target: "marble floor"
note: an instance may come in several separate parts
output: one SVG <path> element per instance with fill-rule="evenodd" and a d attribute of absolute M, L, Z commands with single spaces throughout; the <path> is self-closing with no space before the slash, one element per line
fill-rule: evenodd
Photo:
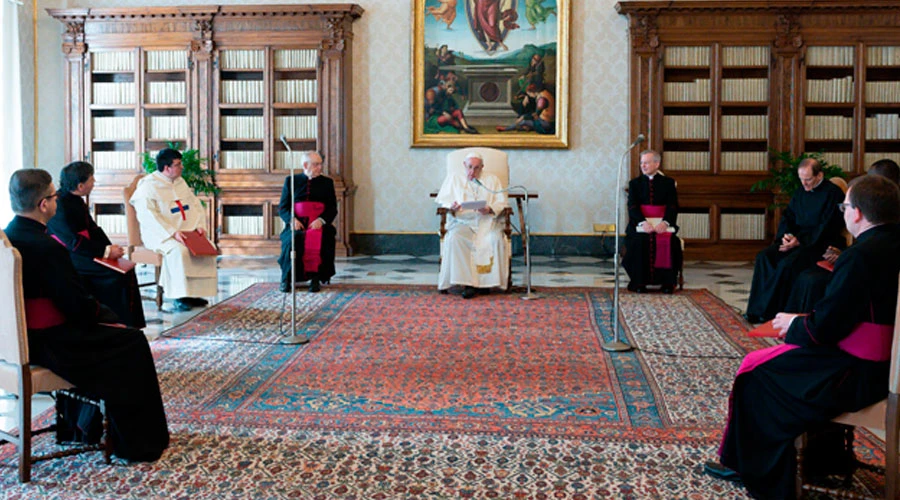
<path fill-rule="evenodd" d="M 336 263 L 337 273 L 331 283 L 400 284 L 436 284 L 437 280 L 439 255 L 415 256 L 390 254 L 375 256 L 356 256 L 338 259 Z M 612 259 L 572 256 L 532 256 L 531 287 L 537 294 L 544 287 L 612 287 L 616 278 Z M 717 262 L 695 261 L 685 263 L 684 274 L 685 288 L 706 288 L 737 310 L 742 310 L 746 305 L 752 274 L 752 262 Z M 222 301 L 259 282 L 280 282 L 280 271 L 274 258 L 221 257 L 219 263 L 219 293 L 210 303 Z M 151 298 L 152 290 L 148 287 L 141 290 L 145 293 L 144 309 L 149 325 L 143 330 L 150 340 L 157 338 L 161 332 L 186 321 L 203 310 L 197 309 L 185 312 L 167 312 L 172 305 L 166 300 L 160 312 Z M 15 399 L 0 392 L 0 429 L 13 429 L 16 404 Z M 520 257 L 513 262 L 513 286 L 525 286 L 526 269 Z M 33 411 L 35 415 L 52 405 L 52 400 L 47 396 L 37 396 L 34 401 Z M 151 269 L 140 269 L 140 282 L 146 281 L 151 275 Z M 621 268 L 618 277 L 623 291 L 628 279 Z M 298 293 L 306 293 L 303 288 L 298 288 Z"/>

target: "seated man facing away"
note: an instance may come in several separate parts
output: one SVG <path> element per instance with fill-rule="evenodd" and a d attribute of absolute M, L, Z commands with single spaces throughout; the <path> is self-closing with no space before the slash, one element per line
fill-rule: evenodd
<path fill-rule="evenodd" d="M 193 256 L 184 243 L 184 233 L 196 230 L 203 237 L 208 231 L 207 217 L 200 200 L 196 197 L 182 177 L 181 153 L 169 148 L 159 151 L 157 158 L 157 172 L 141 178 L 130 201 L 135 210 L 140 225 L 141 239 L 146 247 L 163 255 L 163 262 L 160 280 L 165 295 L 175 299 L 175 310 L 182 311 L 205 306 L 208 302 L 201 297 L 214 297 L 217 292 L 216 256 Z"/>
<path fill-rule="evenodd" d="M 832 272 L 817 265 L 802 272 L 797 278 L 793 285 L 784 312 L 803 313 L 811 311 L 815 303 L 823 297 L 828 283 L 831 279 Z M 874 163 L 869 169 L 867 175 L 882 175 L 900 186 L 900 166 L 891 159 L 883 159 Z M 834 247 L 829 247 L 821 258 L 833 264 L 841 253 L 841 250 Z"/>
<path fill-rule="evenodd" d="M 312 150 L 301 153 L 302 173 L 285 179 L 279 206 L 279 215 L 286 224 L 281 234 L 281 251 L 278 261 L 282 271 L 281 292 L 291 291 L 291 223 L 294 227 L 296 264 L 295 266 L 296 282 L 310 280 L 309 291 L 314 293 L 320 291 L 320 282 L 328 282 L 335 273 L 335 251 L 336 229 L 332 224 L 337 214 L 337 203 L 333 180 L 322 175 L 323 161 L 320 155 Z M 291 199 L 291 182 L 293 178 L 294 200 Z"/>
<path fill-rule="evenodd" d="M 82 197 L 90 195 L 95 183 L 94 169 L 91 163 L 76 161 L 64 167 L 60 175 L 60 191 L 57 201 L 57 211 L 48 224 L 49 232 L 66 246 L 70 253 L 72 262 L 89 292 L 103 304 L 111 308 L 125 325 L 140 329 L 146 326 L 139 288 L 134 269 L 123 274 L 95 262 L 95 258 L 117 259 L 123 257 L 125 249 L 112 243 L 102 228 L 97 225 Z"/>
<path fill-rule="evenodd" d="M 110 425 L 109 430 L 114 452 L 120 458 L 132 461 L 155 461 L 169 444 L 169 433 L 153 359 L 146 337 L 140 330 L 121 325 L 115 314 L 86 291 L 65 247 L 46 233 L 46 225 L 56 212 L 57 196 L 50 174 L 41 169 L 22 169 L 13 173 L 9 185 L 10 200 L 15 216 L 6 229 L 7 237 L 22 256 L 22 278 L 31 361 L 52 371 L 80 389 L 105 401 Z"/>
<path fill-rule="evenodd" d="M 782 217 L 774 243 L 757 255 L 753 275 L 751 289 L 745 316 L 749 322 L 758 323 L 771 319 L 777 311 L 783 311 L 797 275 L 815 265 L 830 245 L 842 249 L 847 245 L 843 233 L 843 225 L 837 207 L 844 195 L 840 187 L 825 181 L 820 164 L 814 158 L 805 158 L 798 166 L 798 173 L 802 186 L 792 197 Z"/>
<path fill-rule="evenodd" d="M 682 255 L 681 242 L 674 233 L 677 232 L 678 198 L 674 180 L 659 173 L 661 157 L 657 151 L 647 150 L 640 154 L 641 175 L 630 181 L 627 204 L 629 217 L 629 223 L 626 229 L 626 252 L 623 259 L 623 266 L 631 279 L 627 289 L 634 292 L 645 293 L 647 285 L 661 285 L 661 290 L 665 293 L 673 293 L 677 278 L 677 274 L 682 265 Z"/>
<path fill-rule="evenodd" d="M 737 475 L 754 498 L 795 498 L 795 462 L 794 439 L 803 433 L 820 427 L 842 413 L 858 411 L 887 397 L 893 325 L 897 304 L 900 243 L 900 187 L 882 176 L 866 175 L 853 180 L 841 208 L 848 230 L 857 240 L 836 261 L 832 279 L 823 297 L 807 317 L 779 312 L 772 324 L 786 336 L 784 344 L 752 352 L 745 357 L 734 382 L 729 403 L 729 416 L 719 453 L 721 464 L 707 463 L 706 471 L 718 477 L 735 479 Z M 834 465 L 837 457 L 832 457 L 824 463 Z"/>
<path fill-rule="evenodd" d="M 471 153 L 464 160 L 466 176 L 448 174 L 436 198 L 436 203 L 450 210 L 450 219 L 447 225 L 447 232 L 442 243 L 442 257 L 438 281 L 438 290 L 446 290 L 455 285 L 465 286 L 462 297 L 466 299 L 474 297 L 480 290 L 484 293 L 494 286 L 506 289 L 509 275 L 509 257 L 503 234 L 503 228 L 498 216 L 508 207 L 507 198 L 500 182 L 496 176 L 482 172 L 484 167 L 482 155 Z M 465 202 L 484 202 L 481 208 L 471 209 L 462 207 Z"/>

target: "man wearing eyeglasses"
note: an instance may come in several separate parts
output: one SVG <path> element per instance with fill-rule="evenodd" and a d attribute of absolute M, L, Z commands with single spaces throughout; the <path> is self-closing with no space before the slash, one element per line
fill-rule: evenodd
<path fill-rule="evenodd" d="M 843 199 L 843 191 L 831 182 L 824 182 L 824 175 L 820 164 L 814 158 L 806 158 L 798 165 L 798 173 L 802 186 L 793 196 L 782 217 L 774 243 L 756 256 L 751 288 L 745 318 L 752 323 L 760 323 L 773 318 L 776 313 L 784 309 L 796 277 L 803 271 L 815 265 L 829 246 L 844 248 L 846 244 L 843 234 L 843 226 L 837 206 Z"/>
<path fill-rule="evenodd" d="M 723 479 L 740 479 L 754 498 L 795 498 L 795 438 L 808 431 L 820 428 L 842 413 L 860 410 L 887 397 L 892 338 L 897 304 L 900 245 L 900 187 L 882 176 L 867 175 L 853 179 L 843 204 L 843 220 L 856 241 L 836 261 L 832 279 L 823 298 L 817 302 L 809 315 L 778 313 L 772 325 L 780 331 L 786 343 L 749 353 L 738 371 L 730 399 L 728 422 L 719 452 L 720 463 L 706 463 L 705 471 Z M 842 441 L 833 451 L 826 446 L 817 453 L 807 453 L 806 470 L 812 469 L 809 460 L 818 461 L 818 472 L 824 474 L 839 473 L 832 468 L 852 466 L 852 453 L 843 452 Z"/>
<path fill-rule="evenodd" d="M 9 184 L 9 195 L 15 217 L 5 230 L 8 239 L 21 255 L 24 304 L 31 361 L 52 371 L 86 393 L 95 395 L 105 402 L 114 454 L 120 458 L 131 461 L 155 461 L 169 444 L 169 434 L 153 358 L 146 338 L 140 330 L 122 325 L 113 311 L 96 300 L 84 287 L 65 246 L 47 234 L 47 224 L 57 210 L 57 195 L 50 174 L 44 170 L 29 168 L 14 172 Z"/>

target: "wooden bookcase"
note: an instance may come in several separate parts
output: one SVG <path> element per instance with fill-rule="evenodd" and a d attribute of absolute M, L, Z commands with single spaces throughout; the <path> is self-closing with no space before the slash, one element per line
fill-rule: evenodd
<path fill-rule="evenodd" d="M 92 211 L 114 240 L 123 242 L 124 212 L 122 190 L 141 170 L 141 153 L 154 154 L 170 142 L 197 149 L 215 171 L 221 193 L 207 204 L 222 254 L 276 255 L 280 247 L 277 209 L 282 186 L 292 164 L 299 168 L 299 151 L 318 150 L 325 160 L 325 174 L 334 179 L 339 207 L 337 253 L 350 254 L 349 235 L 352 229 L 354 191 L 350 151 L 352 22 L 364 12 L 355 4 L 320 4 L 316 5 L 256 5 L 82 9 L 48 9 L 48 13 L 66 26 L 62 47 L 65 56 L 66 128 L 66 162 L 82 159 L 95 164 L 97 185 L 90 199 Z M 294 153 L 289 153 L 281 139 L 282 135 Z"/>
<path fill-rule="evenodd" d="M 850 176 L 863 173 L 872 162 L 885 157 L 900 159 L 900 103 L 900 29 L 900 9 L 895 1 L 875 0 L 848 3 L 835 1 L 755 0 L 720 3 L 692 0 L 684 1 L 622 1 L 615 8 L 629 18 L 630 50 L 630 135 L 646 134 L 649 147 L 663 152 L 663 171 L 677 180 L 682 210 L 679 218 L 687 259 L 748 260 L 772 241 L 781 214 L 772 208 L 772 193 L 751 193 L 750 186 L 768 175 L 768 149 L 798 153 L 823 151 L 830 162 L 840 165 Z M 632 153 L 632 175 L 638 175 L 638 151 Z"/>

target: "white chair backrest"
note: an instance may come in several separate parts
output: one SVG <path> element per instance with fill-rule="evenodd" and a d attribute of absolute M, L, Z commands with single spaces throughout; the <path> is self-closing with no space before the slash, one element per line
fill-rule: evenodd
<path fill-rule="evenodd" d="M 126 214 L 127 230 L 127 235 L 128 245 L 135 247 L 143 246 L 140 230 L 140 226 L 137 217 L 135 208 L 129 203 L 140 179 L 145 176 L 142 174 L 135 177 L 131 183 L 123 189 L 124 205 Z"/>
<path fill-rule="evenodd" d="M 464 162 L 465 158 L 471 153 L 477 153 L 482 156 L 484 167 L 483 172 L 495 175 L 500 180 L 502 187 L 508 187 L 509 183 L 509 176 L 508 155 L 503 151 L 497 149 L 482 147 L 471 147 L 451 151 L 447 156 L 447 176 L 453 175 L 466 176 Z"/>
<path fill-rule="evenodd" d="M 895 318 L 892 348 L 889 384 L 889 392 L 894 393 L 900 392 L 900 277 L 898 277 L 898 300 Z"/>
<path fill-rule="evenodd" d="M 0 362 L 18 365 L 28 364 L 28 356 L 27 333 L 25 318 L 24 298 L 22 288 L 22 267 L 20 254 L 11 244 L 4 232 L 0 229 L 0 286 Z"/>
<path fill-rule="evenodd" d="M 848 190 L 848 183 L 843 178 L 839 177 L 832 177 L 828 180 L 837 186 L 846 194 Z"/>

